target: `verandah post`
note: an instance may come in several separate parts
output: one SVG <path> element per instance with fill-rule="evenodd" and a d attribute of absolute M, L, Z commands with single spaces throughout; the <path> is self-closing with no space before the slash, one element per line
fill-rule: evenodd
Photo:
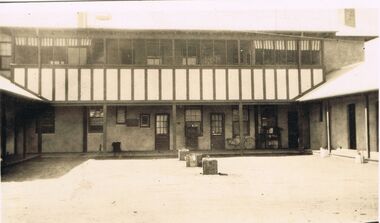
<path fill-rule="evenodd" d="M 241 103 L 240 102 L 238 107 L 239 111 L 239 130 L 240 144 L 240 148 L 243 149 L 244 149 L 244 134 L 243 130 L 244 132 L 243 123 L 243 104 Z"/>
<path fill-rule="evenodd" d="M 177 149 L 176 142 L 176 127 L 177 117 L 176 104 L 173 104 L 172 107 L 172 118 L 171 122 L 172 132 L 172 150 L 176 150 Z"/>
<path fill-rule="evenodd" d="M 107 151 L 107 106 L 105 103 L 103 106 L 103 141 L 102 145 L 103 147 L 103 151 Z"/>

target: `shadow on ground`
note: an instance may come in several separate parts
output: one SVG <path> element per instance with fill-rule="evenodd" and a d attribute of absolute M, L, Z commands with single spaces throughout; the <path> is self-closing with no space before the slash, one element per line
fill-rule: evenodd
<path fill-rule="evenodd" d="M 75 158 L 43 158 L 39 157 L 16 165 L 4 167 L 1 168 L 1 181 L 4 182 L 13 182 L 11 181 L 19 182 L 36 180 L 43 179 L 48 179 L 61 177 L 77 166 L 88 160 L 88 158 L 81 158 L 83 157 Z"/>

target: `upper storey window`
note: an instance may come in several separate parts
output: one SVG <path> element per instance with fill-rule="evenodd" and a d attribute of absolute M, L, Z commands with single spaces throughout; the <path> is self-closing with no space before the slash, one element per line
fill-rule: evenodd
<path fill-rule="evenodd" d="M 321 63 L 321 58 L 320 41 L 318 40 L 310 40 L 312 41 L 306 40 L 302 40 L 301 42 L 300 40 L 301 64 L 306 65 L 317 65 Z"/>
<path fill-rule="evenodd" d="M 11 41 L 11 37 L 7 35 L 3 34 L 0 34 L 0 70 L 9 70 L 10 69 L 10 65 L 12 52 Z M 3 72 L 0 71 L 2 74 Z M 8 72 L 10 71 L 6 71 Z"/>
<path fill-rule="evenodd" d="M 21 64 L 37 64 L 38 62 L 38 38 L 36 37 L 16 37 L 15 42 L 15 59 L 16 63 Z"/>

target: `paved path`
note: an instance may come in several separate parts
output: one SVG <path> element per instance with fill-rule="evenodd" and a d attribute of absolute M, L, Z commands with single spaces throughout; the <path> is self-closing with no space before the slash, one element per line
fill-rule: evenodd
<path fill-rule="evenodd" d="M 323 159 L 313 154 L 312 156 L 264 157 L 245 157 L 219 158 L 219 172 L 229 174 L 225 176 L 204 176 L 200 174 L 202 168 L 186 168 L 185 163 L 174 159 L 137 160 L 49 159 L 36 159 L 4 171 L 2 185 L 2 217 L 3 222 L 121 222 L 229 222 L 362 222 L 377 220 L 378 214 L 378 163 L 356 164 L 352 159 L 333 157 Z"/>

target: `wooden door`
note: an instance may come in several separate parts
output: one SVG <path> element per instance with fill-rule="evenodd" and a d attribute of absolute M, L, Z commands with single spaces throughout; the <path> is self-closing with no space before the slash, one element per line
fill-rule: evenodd
<path fill-rule="evenodd" d="M 198 127 L 192 127 L 188 126 L 190 127 L 186 127 L 186 147 L 190 149 L 198 149 L 198 138 L 199 134 L 198 131 Z"/>
<path fill-rule="evenodd" d="M 299 144 L 298 142 L 299 138 L 299 134 L 298 117 L 298 112 L 292 111 L 290 112 L 288 112 L 288 147 L 294 149 L 294 148 L 298 148 Z"/>
<path fill-rule="evenodd" d="M 356 116 L 355 108 L 355 104 L 349 104 L 348 107 L 348 123 L 349 141 L 349 149 L 356 149 L 357 145 L 356 144 L 356 120 L 355 116 Z"/>
<path fill-rule="evenodd" d="M 170 134 L 169 129 L 170 131 L 169 124 L 169 115 L 167 114 L 156 114 L 155 119 L 155 149 L 158 150 L 169 150 L 170 142 Z"/>
<path fill-rule="evenodd" d="M 225 131 L 224 118 L 224 114 L 222 113 L 212 113 L 214 114 L 210 114 L 210 124 L 211 144 L 211 149 L 215 149 L 216 150 L 221 149 L 225 149 Z"/>

